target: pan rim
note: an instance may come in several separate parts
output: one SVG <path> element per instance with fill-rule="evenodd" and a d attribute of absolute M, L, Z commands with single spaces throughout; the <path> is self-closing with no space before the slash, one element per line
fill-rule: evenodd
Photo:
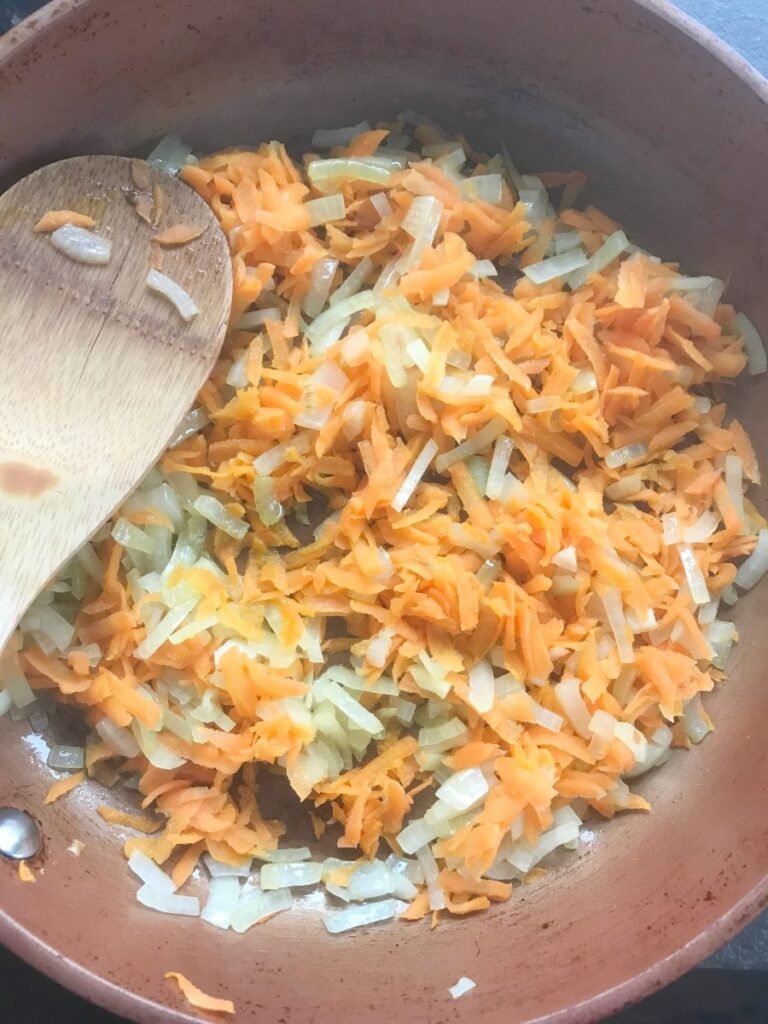
<path fill-rule="evenodd" d="M 525 1024 L 592 1024 L 667 985 L 695 966 L 734 936 L 768 906 L 768 870 L 760 881 L 725 912 L 712 920 L 683 946 L 638 974 L 574 1006 L 567 1006 L 548 1014 L 529 1019 Z M 199 1024 L 200 1018 L 132 992 L 60 953 L 5 912 L 0 902 L 0 943 L 8 949 L 59 984 L 108 1011 L 142 1024 Z M 729 71 L 768 108 L 768 80 L 731 46 L 699 22 L 665 0 L 624 0 L 656 18 L 697 46 Z M 46 6 L 30 15 L 0 38 L 0 69 L 49 31 L 92 5 L 95 0 L 52 0 Z"/>

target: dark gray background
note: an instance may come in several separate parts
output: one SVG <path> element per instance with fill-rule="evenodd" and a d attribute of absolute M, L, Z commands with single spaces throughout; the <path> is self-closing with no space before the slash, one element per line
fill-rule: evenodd
<path fill-rule="evenodd" d="M 702 965 L 712 972 L 707 980 L 691 976 L 620 1018 L 628 1024 L 650 1024 L 721 1021 L 727 1019 L 740 1022 L 768 1020 L 768 993 L 758 978 L 736 981 L 722 969 L 735 970 L 768 971 L 768 917 L 767 913 Z M 83 1024 L 105 1024 L 116 1019 L 96 1011 L 88 1012 L 83 1004 L 67 996 L 0 951 L 0 1022 L 11 1024 L 62 1024 L 70 1020 Z M 678 0 L 677 6 L 704 24 L 737 50 L 768 77 L 768 0 Z M 0 33 L 43 4 L 35 0 L 0 0 Z M 31 1000 L 30 986 L 39 996 Z M 13 995 L 14 981 L 19 994 Z M 131 0 L 114 0 L 123 4 Z M 6 996 L 13 1005 L 7 1005 Z"/>

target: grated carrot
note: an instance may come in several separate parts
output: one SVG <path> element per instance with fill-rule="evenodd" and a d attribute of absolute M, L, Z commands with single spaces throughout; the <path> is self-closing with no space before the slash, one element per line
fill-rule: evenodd
<path fill-rule="evenodd" d="M 147 833 L 125 843 L 170 868 L 177 886 L 188 879 L 203 853 L 233 867 L 277 848 L 287 826 L 261 814 L 257 769 L 282 772 L 307 809 L 315 836 L 333 833 L 339 846 L 373 858 L 385 843 L 395 850 L 419 794 L 434 793 L 444 772 L 482 772 L 489 791 L 454 830 L 432 843 L 447 913 L 463 916 L 510 898 L 511 885 L 484 877 L 514 842 L 534 847 L 567 805 L 606 816 L 649 807 L 624 781 L 639 757 L 628 745 L 635 733 L 648 745 L 660 733 L 686 746 L 685 710 L 721 678 L 678 543 L 668 539 L 663 522 L 708 534 L 688 546 L 712 599 L 730 585 L 764 521 L 726 486 L 726 467 L 738 459 L 746 484 L 759 482 L 757 459 L 745 430 L 716 399 L 716 387 L 740 374 L 747 360 L 724 305 L 708 316 L 674 288 L 675 270 L 637 251 L 620 257 L 576 287 L 559 278 L 538 285 L 524 275 L 507 291 L 485 275 L 480 260 L 527 267 L 548 257 L 565 231 L 593 255 L 618 226 L 596 208 L 569 209 L 585 178 L 578 172 L 542 174 L 545 186 L 564 189 L 562 208 L 533 231 L 510 183 L 502 182 L 500 202 L 467 199 L 455 175 L 420 157 L 379 183 L 341 179 L 344 216 L 312 230 L 305 203 L 321 198 L 308 173 L 276 142 L 254 150 L 230 149 L 181 168 L 181 177 L 209 203 L 231 245 L 234 286 L 231 329 L 219 363 L 199 395 L 198 426 L 164 455 L 157 469 L 188 515 L 199 491 L 236 523 L 207 523 L 200 560 L 180 556 L 156 574 L 110 537 L 93 542 L 97 560 L 74 622 L 76 643 L 98 645 L 98 665 L 80 651 L 44 653 L 34 636 L 24 636 L 18 663 L 34 685 L 82 708 L 92 727 L 104 719 L 141 739 L 141 754 L 122 762 L 105 744 L 89 744 L 86 763 L 136 774 L 145 817 L 100 807 L 102 819 Z M 181 625 L 150 654 L 138 656 L 156 624 L 171 608 L 168 590 L 194 596 Z M 147 538 L 179 532 L 170 508 L 146 508 L 146 501 L 123 514 Z M 393 124 L 360 133 L 331 158 L 375 163 Z M 357 688 L 316 692 L 326 663 L 355 667 Z M 435 720 L 455 728 L 455 738 L 433 750 L 417 738 Z M 411 250 L 413 223 L 427 207 L 436 216 L 428 245 Z M 160 246 L 185 244 L 199 229 L 178 223 L 154 237 Z M 402 916 L 410 921 L 431 915 L 430 894 L 421 889 Z M 196 989 L 172 973 L 193 1005 L 233 1012 Z M 335 293 L 354 272 L 353 314 L 341 317 Z M 315 765 L 331 747 L 343 765 L 318 778 Z M 320 270 L 328 276 L 321 312 L 309 317 Z M 55 783 L 46 799 L 54 800 L 82 781 L 83 772 Z M 479 175 L 497 173 L 460 141 Z M 614 739 L 590 724 L 601 719 L 620 728 Z M 446 141 L 436 129 L 422 127 L 427 145 Z M 352 867 L 331 872 L 331 880 L 346 885 Z M 344 718 L 344 694 L 359 716 Z M 217 706 L 194 717 L 206 698 Z"/>
<path fill-rule="evenodd" d="M 165 978 L 176 982 L 182 994 L 189 1004 L 195 1008 L 212 1012 L 231 1014 L 235 1014 L 235 1004 L 230 1000 L 210 996 L 203 992 L 181 973 L 175 972 L 166 972 Z"/>

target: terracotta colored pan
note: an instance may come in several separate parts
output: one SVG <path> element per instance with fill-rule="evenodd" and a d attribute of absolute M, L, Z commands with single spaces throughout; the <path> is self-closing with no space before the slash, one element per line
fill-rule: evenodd
<path fill-rule="evenodd" d="M 768 164 L 768 86 L 727 48 L 666 5 L 649 0 L 416 0 L 395 4 L 337 0 L 59 0 L 0 41 L 0 180 L 5 184 L 43 162 L 74 153 L 131 151 L 170 128 L 201 149 L 304 135 L 312 128 L 391 114 L 406 106 L 423 110 L 493 149 L 505 141 L 524 170 L 584 168 L 603 207 L 653 250 L 682 260 L 689 273 L 714 273 L 732 280 L 732 297 L 768 335 L 768 212 L 765 187 Z M 639 787 L 653 804 L 653 814 L 628 816 L 600 828 L 564 866 L 492 912 L 436 929 L 389 925 L 333 940 L 324 932 L 314 899 L 243 937 L 215 931 L 198 921 L 153 915 L 137 905 L 116 832 L 103 827 L 93 811 L 99 795 L 84 791 L 44 811 L 41 800 L 49 780 L 21 726 L 4 720 L 0 734 L 0 801 L 27 808 L 43 818 L 46 868 L 34 885 L 21 885 L 8 862 L 0 864 L 0 940 L 62 983 L 118 1013 L 144 1023 L 191 1021 L 162 974 L 180 969 L 206 990 L 234 997 L 239 1021 L 300 1024 L 341 1020 L 356 1024 L 386 1021 L 587 1022 L 670 981 L 735 933 L 768 901 L 767 584 L 740 604 L 735 618 L 743 638 L 731 663 L 731 682 L 709 701 L 718 730 L 693 754 L 678 754 Z M 744 386 L 737 401 L 761 453 L 768 439 L 765 380 Z M 453 1003 L 446 989 L 465 973 L 478 983 L 473 994 Z M 87 844 L 80 859 L 65 850 L 76 836 Z"/>

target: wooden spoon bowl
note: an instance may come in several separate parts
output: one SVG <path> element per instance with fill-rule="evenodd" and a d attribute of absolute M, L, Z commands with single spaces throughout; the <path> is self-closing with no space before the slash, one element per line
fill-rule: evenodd
<path fill-rule="evenodd" d="M 194 242 L 170 250 L 151 243 L 156 230 L 137 213 L 137 191 L 130 158 L 86 155 L 46 166 L 18 182 L 0 198 L 0 364 L 4 368 L 0 382 L 0 650 L 36 593 L 114 510 L 158 458 L 212 368 L 223 340 L 231 301 L 231 268 L 226 241 L 207 205 L 180 180 L 141 164 L 145 209 L 164 214 L 160 227 L 184 223 L 206 228 Z M 42 216 L 52 210 L 72 210 L 95 220 L 95 232 L 113 243 L 107 265 L 85 265 L 56 250 L 48 234 L 33 230 Z M 200 312 L 187 323 L 171 303 L 146 287 L 147 272 L 156 264 L 195 300 Z"/>

